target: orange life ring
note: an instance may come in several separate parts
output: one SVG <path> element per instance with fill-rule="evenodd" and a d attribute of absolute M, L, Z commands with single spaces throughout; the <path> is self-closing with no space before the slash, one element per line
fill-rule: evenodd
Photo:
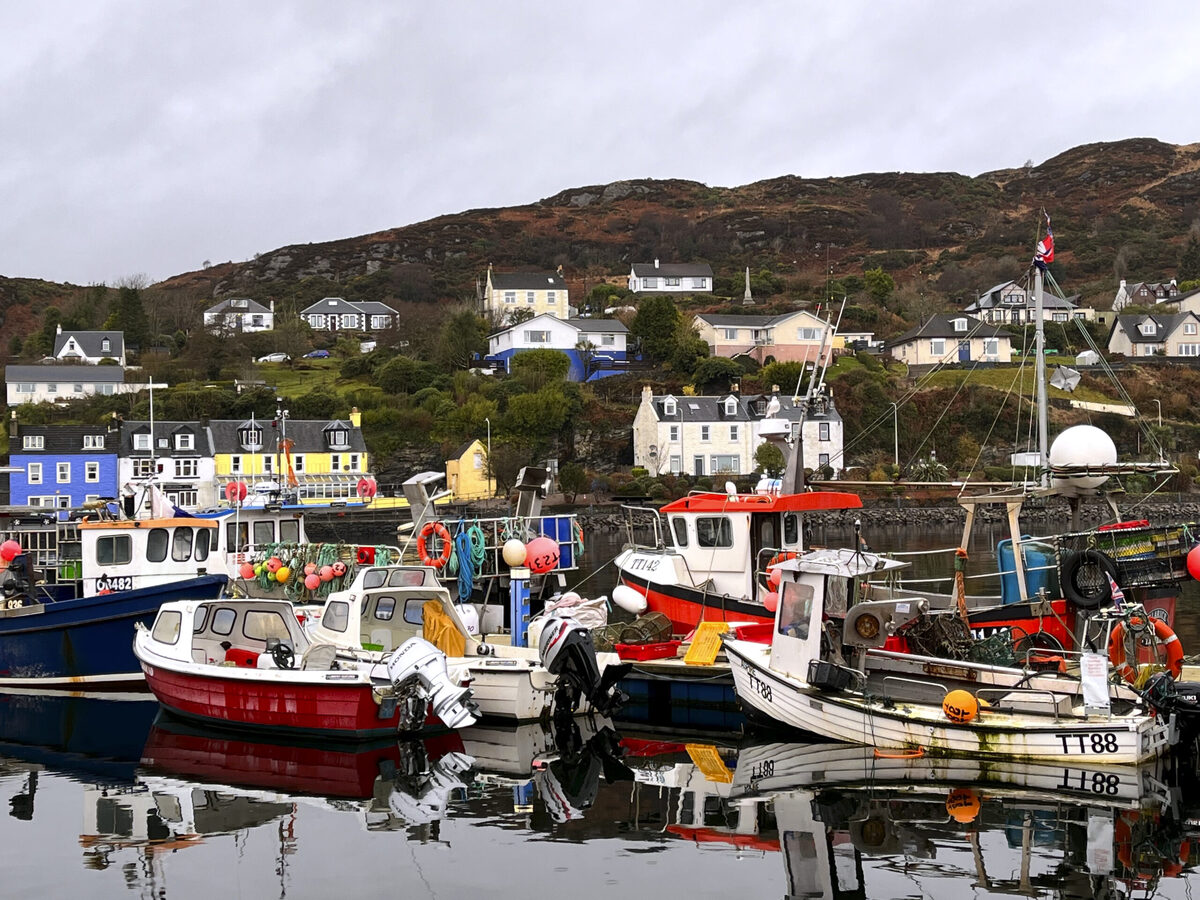
<path fill-rule="evenodd" d="M 1180 641 L 1171 628 L 1163 620 L 1151 618 L 1158 641 L 1167 647 L 1166 669 L 1173 678 L 1179 678 L 1182 672 L 1184 652 Z M 1124 642 L 1125 631 L 1123 622 L 1116 624 L 1111 633 L 1108 648 L 1108 656 L 1116 671 L 1129 683 L 1134 683 L 1137 676 L 1136 669 L 1126 661 Z M 1136 618 L 1130 621 L 1139 625 L 1141 620 Z"/>
<path fill-rule="evenodd" d="M 446 526 L 439 522 L 427 522 L 419 534 L 417 542 L 417 550 L 422 565 L 430 566 L 436 569 L 441 569 L 447 564 L 453 551 L 453 544 L 450 533 Z M 442 543 L 440 556 L 435 557 L 430 555 L 427 548 L 427 540 L 432 534 L 437 534 Z"/>
<path fill-rule="evenodd" d="M 797 558 L 798 553 L 794 551 L 780 551 L 773 556 L 767 564 L 766 568 L 768 569 L 776 565 L 781 562 Z"/>

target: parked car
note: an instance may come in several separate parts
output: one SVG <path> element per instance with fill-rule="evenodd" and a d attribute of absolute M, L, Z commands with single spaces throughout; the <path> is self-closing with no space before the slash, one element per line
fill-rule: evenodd
<path fill-rule="evenodd" d="M 315 358 L 322 359 L 330 357 L 330 351 L 323 349 L 316 349 L 305 354 L 305 358 Z"/>
<path fill-rule="evenodd" d="M 270 362 L 275 363 L 288 362 L 291 358 L 288 354 L 280 352 L 276 352 L 258 358 L 256 362 L 265 363 Z"/>

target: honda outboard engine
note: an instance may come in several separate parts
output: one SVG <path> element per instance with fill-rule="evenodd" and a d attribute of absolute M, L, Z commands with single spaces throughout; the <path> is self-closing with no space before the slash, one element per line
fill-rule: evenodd
<path fill-rule="evenodd" d="M 468 786 L 462 777 L 475 766 L 475 758 L 464 753 L 455 751 L 442 756 L 424 771 L 399 773 L 394 783 L 394 789 L 388 799 L 388 806 L 392 813 L 414 826 L 441 820 L 445 815 L 449 800 L 456 790 L 465 790 Z"/>
<path fill-rule="evenodd" d="M 420 637 L 413 637 L 406 641 L 388 658 L 386 666 L 389 679 L 395 688 L 401 708 L 401 729 L 408 731 L 419 729 L 425 717 L 425 708 L 427 703 L 445 725 L 451 728 L 465 727 L 474 724 L 478 714 L 470 698 L 470 688 L 453 684 L 448 675 L 445 656 L 435 645 Z"/>
<path fill-rule="evenodd" d="M 555 716 L 572 715 L 578 712 L 581 698 L 587 699 L 595 711 L 605 716 L 612 716 L 628 698 L 614 686 L 632 667 L 627 664 L 609 666 L 601 677 L 590 630 L 574 619 L 554 616 L 545 622 L 539 640 L 539 655 L 542 665 L 559 680 L 555 698 Z"/>

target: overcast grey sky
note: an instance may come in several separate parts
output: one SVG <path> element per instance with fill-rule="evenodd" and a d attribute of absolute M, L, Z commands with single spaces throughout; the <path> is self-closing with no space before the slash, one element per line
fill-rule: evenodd
<path fill-rule="evenodd" d="M 1081 143 L 1146 136 L 1174 143 L 1200 142 L 1199 2 L 1179 0 L 1134 6 L 1126 2 L 932 2 L 928 0 L 649 3 L 645 2 L 391 2 L 44 0 L 0 5 L 0 274 L 89 284 L 144 273 L 152 280 L 291 244 L 353 236 L 473 208 L 525 204 L 572 187 L 632 178 L 685 178 L 728 187 L 787 174 L 811 177 L 891 170 L 981 172 L 1044 160 Z"/>

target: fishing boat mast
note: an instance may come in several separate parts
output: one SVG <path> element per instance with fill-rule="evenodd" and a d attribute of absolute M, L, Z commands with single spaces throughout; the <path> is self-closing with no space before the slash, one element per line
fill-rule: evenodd
<path fill-rule="evenodd" d="M 1035 309 L 1035 386 L 1037 406 L 1039 463 L 1041 474 L 1041 486 L 1047 489 L 1050 485 L 1050 472 L 1048 448 L 1048 405 L 1046 385 L 1045 350 L 1045 339 L 1043 315 L 1043 273 L 1040 266 L 1033 265 Z"/>

